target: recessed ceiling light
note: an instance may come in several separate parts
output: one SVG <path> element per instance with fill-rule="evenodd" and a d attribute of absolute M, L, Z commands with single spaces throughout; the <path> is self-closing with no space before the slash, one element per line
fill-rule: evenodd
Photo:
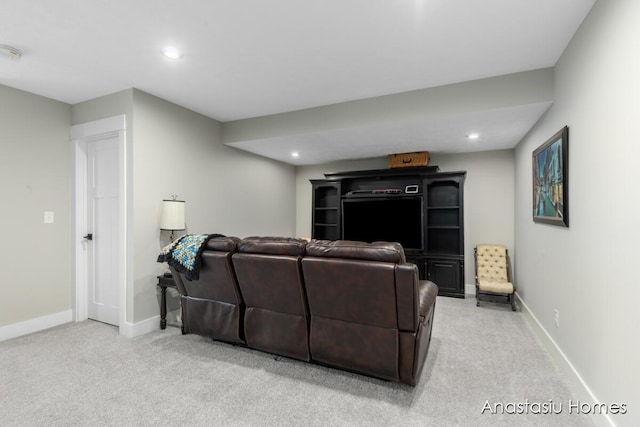
<path fill-rule="evenodd" d="M 292 157 L 297 158 L 300 156 L 299 152 L 292 152 L 291 155 Z"/>
<path fill-rule="evenodd" d="M 176 48 L 168 47 L 169 48 L 165 48 L 161 51 L 164 56 L 170 59 L 181 59 L 184 55 L 178 50 Z"/>
<path fill-rule="evenodd" d="M 470 133 L 472 134 L 467 135 L 467 138 L 473 140 L 477 139 L 479 138 L 479 134 L 475 133 Z"/>
<path fill-rule="evenodd" d="M 19 61 L 22 55 L 21 51 L 16 48 L 6 45 L 0 45 L 0 56 L 4 56 L 9 58 L 10 59 L 15 61 Z"/>

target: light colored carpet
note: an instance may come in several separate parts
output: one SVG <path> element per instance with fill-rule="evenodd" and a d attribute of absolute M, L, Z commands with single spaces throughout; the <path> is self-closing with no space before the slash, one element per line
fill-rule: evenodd
<path fill-rule="evenodd" d="M 239 426 L 523 426 L 527 425 L 590 426 L 592 420 L 587 416 L 568 413 L 568 400 L 575 398 L 549 356 L 536 340 L 521 312 L 510 312 L 508 305 L 492 305 L 476 308 L 472 297 L 464 300 L 438 297 L 431 346 L 419 386 L 413 388 L 320 366 L 272 356 L 261 352 L 217 342 L 194 335 L 181 336 L 179 328 L 170 327 L 133 339 L 121 338 L 114 327 L 91 321 L 72 323 L 0 343 L 0 426 L 98 426 L 102 425 L 145 426 L 158 425 Z M 492 405 L 525 402 L 552 402 L 564 404 L 563 414 L 528 414 L 522 415 L 481 413 L 486 400 Z"/>

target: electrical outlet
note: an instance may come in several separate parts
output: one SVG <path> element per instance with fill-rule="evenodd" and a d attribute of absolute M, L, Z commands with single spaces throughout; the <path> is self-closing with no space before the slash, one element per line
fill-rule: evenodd
<path fill-rule="evenodd" d="M 554 309 L 554 321 L 556 328 L 559 328 L 560 326 L 560 316 L 559 311 L 558 309 Z"/>
<path fill-rule="evenodd" d="M 49 211 L 45 211 L 44 214 L 44 223 L 54 223 L 54 212 Z"/>

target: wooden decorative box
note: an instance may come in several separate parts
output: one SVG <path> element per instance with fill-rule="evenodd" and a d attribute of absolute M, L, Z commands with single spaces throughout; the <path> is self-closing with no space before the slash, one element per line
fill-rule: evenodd
<path fill-rule="evenodd" d="M 389 155 L 389 167 L 392 168 L 410 167 L 421 166 L 428 166 L 429 162 L 429 152 L 424 151 L 422 152 L 416 152 L 393 154 Z"/>

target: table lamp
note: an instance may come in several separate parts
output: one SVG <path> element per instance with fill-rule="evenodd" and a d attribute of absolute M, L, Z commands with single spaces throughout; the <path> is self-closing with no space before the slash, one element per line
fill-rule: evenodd
<path fill-rule="evenodd" d="M 160 229 L 163 230 L 171 231 L 170 238 L 172 243 L 175 239 L 174 231 L 186 229 L 185 220 L 185 201 L 177 200 L 178 195 L 172 195 L 172 200 L 162 200 L 162 207 Z"/>

